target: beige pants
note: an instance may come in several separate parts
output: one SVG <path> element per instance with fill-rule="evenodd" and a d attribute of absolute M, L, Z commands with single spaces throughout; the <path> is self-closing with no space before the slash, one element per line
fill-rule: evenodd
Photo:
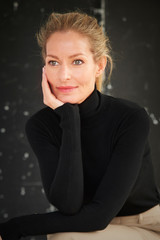
<path fill-rule="evenodd" d="M 143 213 L 137 215 L 120 217 L 115 217 L 111 222 L 105 229 L 100 231 L 84 232 L 70 232 L 56 233 L 48 235 L 47 236 L 47 240 L 160 240 L 160 205 L 158 205 Z"/>

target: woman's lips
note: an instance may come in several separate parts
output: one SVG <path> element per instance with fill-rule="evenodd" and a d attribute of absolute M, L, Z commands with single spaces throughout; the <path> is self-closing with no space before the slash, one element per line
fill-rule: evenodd
<path fill-rule="evenodd" d="M 77 88 L 79 87 L 75 86 L 77 87 L 71 86 L 61 86 L 56 88 L 58 89 L 58 90 L 62 92 L 70 92 L 76 89 Z"/>

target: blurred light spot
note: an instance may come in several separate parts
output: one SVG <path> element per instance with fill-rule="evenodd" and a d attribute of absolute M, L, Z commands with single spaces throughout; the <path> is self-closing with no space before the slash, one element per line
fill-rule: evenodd
<path fill-rule="evenodd" d="M 22 175 L 21 178 L 22 180 L 26 180 L 26 176 L 24 175 Z"/>
<path fill-rule="evenodd" d="M 23 156 L 23 160 L 25 160 L 29 158 L 29 153 L 27 152 L 25 152 Z"/>
<path fill-rule="evenodd" d="M 5 128 L 1 128 L 0 131 L 1 133 L 5 133 L 6 131 L 6 129 Z"/>
<path fill-rule="evenodd" d="M 44 13 L 45 11 L 44 7 L 43 9 L 42 7 L 40 10 L 41 13 Z"/>
<path fill-rule="evenodd" d="M 20 195 L 24 196 L 26 193 L 25 189 L 26 188 L 22 187 L 21 186 Z"/>
<path fill-rule="evenodd" d="M 9 106 L 7 105 L 5 105 L 4 108 L 4 110 L 8 111 L 9 110 Z"/>
<path fill-rule="evenodd" d="M 4 199 L 4 195 L 2 194 L 0 194 L 0 199 Z"/>
<path fill-rule="evenodd" d="M 0 174 L 2 174 L 2 169 L 0 169 Z"/>
<path fill-rule="evenodd" d="M 0 151 L 0 158 L 3 154 L 2 151 L 1 153 Z"/>
<path fill-rule="evenodd" d="M 107 86 L 108 89 L 113 89 L 113 88 L 110 82 Z"/>
<path fill-rule="evenodd" d="M 50 207 L 46 209 L 46 212 L 52 212 L 56 210 L 56 208 L 52 205 L 50 205 Z"/>
<path fill-rule="evenodd" d="M 24 116 L 28 116 L 29 114 L 29 112 L 27 111 L 25 111 L 23 112 Z"/>
<path fill-rule="evenodd" d="M 24 136 L 24 133 L 20 133 L 19 136 L 21 138 L 25 137 Z"/>
<path fill-rule="evenodd" d="M 8 213 L 4 213 L 3 216 L 5 219 L 8 218 Z"/>
<path fill-rule="evenodd" d="M 150 116 L 154 125 L 157 125 L 159 123 L 154 114 L 152 113 L 151 112 Z"/>
<path fill-rule="evenodd" d="M 145 109 L 149 116 L 149 112 L 148 107 L 144 106 Z"/>
<path fill-rule="evenodd" d="M 45 193 L 44 189 L 42 187 L 41 192 L 44 194 Z"/>
<path fill-rule="evenodd" d="M 31 172 L 27 172 L 27 176 L 29 177 L 33 174 Z"/>
<path fill-rule="evenodd" d="M 29 168 L 33 168 L 34 166 L 34 164 L 32 162 L 30 165 L 29 163 Z"/>
<path fill-rule="evenodd" d="M 14 1 L 16 2 L 13 2 L 13 10 L 16 11 L 17 11 L 19 5 L 18 2 Z"/>
<path fill-rule="evenodd" d="M 127 18 L 126 17 L 122 17 L 122 21 L 125 22 L 127 22 Z"/>

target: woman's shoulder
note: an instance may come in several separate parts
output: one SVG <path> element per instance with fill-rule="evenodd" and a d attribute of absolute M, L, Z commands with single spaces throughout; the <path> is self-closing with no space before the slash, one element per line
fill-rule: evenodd
<path fill-rule="evenodd" d="M 146 111 L 145 107 L 138 103 L 139 102 L 132 101 L 128 99 L 117 97 L 112 95 L 102 94 L 101 93 L 102 97 L 104 106 L 106 103 L 106 106 L 109 101 L 110 105 L 109 103 L 110 107 L 110 109 L 114 110 L 118 113 L 128 112 L 129 113 L 135 112 L 143 109 L 144 110 Z"/>
<path fill-rule="evenodd" d="M 106 108 L 106 118 L 111 120 L 110 121 L 110 122 L 114 123 L 114 126 L 122 126 L 122 128 L 127 128 L 125 127 L 136 125 L 137 127 L 137 129 L 144 128 L 145 128 L 146 133 L 150 127 L 150 118 L 148 113 L 146 109 L 142 106 L 136 102 L 126 99 L 112 96 L 110 95 L 104 95 L 102 96 L 103 100 L 105 106 L 106 102 L 110 102 L 109 106 L 110 107 Z"/>
<path fill-rule="evenodd" d="M 138 121 L 139 118 L 141 122 L 147 125 L 151 124 L 150 123 L 150 118 L 146 108 L 140 104 L 134 101 L 131 101 L 131 100 L 113 96 L 104 94 L 102 94 L 102 102 L 101 100 L 103 107 L 103 114 L 106 114 L 106 118 L 113 122 L 118 124 L 127 120 L 128 121 Z"/>

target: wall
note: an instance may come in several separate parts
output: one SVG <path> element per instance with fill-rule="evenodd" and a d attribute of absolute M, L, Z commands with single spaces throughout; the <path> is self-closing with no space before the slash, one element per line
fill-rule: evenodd
<path fill-rule="evenodd" d="M 150 117 L 151 128 L 149 137 L 150 141 L 152 155 L 156 177 L 160 187 L 160 177 L 159 173 L 160 169 L 160 108 L 159 109 L 160 103 L 160 70 L 159 66 L 160 62 L 159 58 L 160 52 L 160 21 L 159 8 L 156 1 L 129 1 L 125 0 L 121 1 L 111 0 L 113 1 L 107 1 L 106 8 L 106 30 L 108 31 L 112 45 L 113 51 L 113 55 L 115 62 L 115 66 L 112 77 L 112 84 L 108 86 L 108 93 L 117 97 L 125 98 L 138 103 L 146 109 Z"/>

